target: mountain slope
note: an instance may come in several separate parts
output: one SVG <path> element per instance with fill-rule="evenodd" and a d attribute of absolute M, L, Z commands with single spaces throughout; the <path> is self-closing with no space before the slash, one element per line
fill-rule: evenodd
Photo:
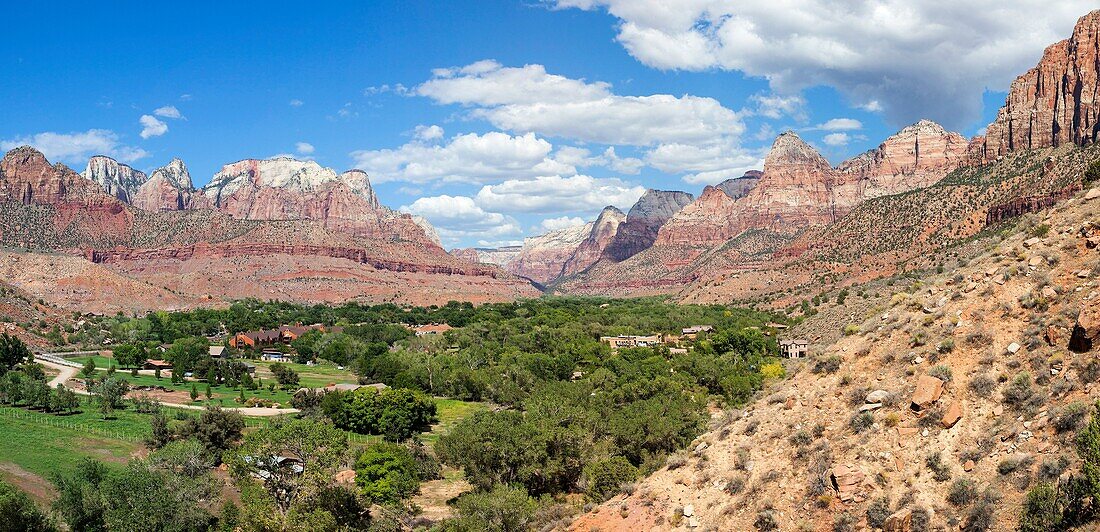
<path fill-rule="evenodd" d="M 776 382 L 748 409 L 714 415 L 711 431 L 700 437 L 685 454 L 575 522 L 573 530 L 671 529 L 680 524 L 702 529 L 745 530 L 772 519 L 781 530 L 831 530 L 838 520 L 865 527 L 868 513 L 880 498 L 885 509 L 871 514 L 882 517 L 906 508 L 931 528 L 957 528 L 973 519 L 992 516 L 992 530 L 1014 529 L 1027 486 L 1078 466 L 1072 439 L 1074 402 L 1085 408 L 1100 397 L 1093 352 L 1079 354 L 1069 349 L 1071 334 L 1100 338 L 1098 276 L 1100 272 L 1100 225 L 1096 220 L 1100 199 L 1086 200 L 1083 193 L 1059 207 L 1021 219 L 1003 239 L 995 235 L 956 248 L 948 273 L 848 287 L 846 299 L 828 293 L 816 313 L 789 333 L 810 338 L 812 358 L 787 362 L 788 380 Z M 930 374 L 946 379 L 945 392 L 917 413 L 909 407 L 921 381 Z M 973 480 L 977 493 L 959 505 L 947 501 L 954 480 Z M 1027 371 L 1031 380 L 1016 375 Z"/>

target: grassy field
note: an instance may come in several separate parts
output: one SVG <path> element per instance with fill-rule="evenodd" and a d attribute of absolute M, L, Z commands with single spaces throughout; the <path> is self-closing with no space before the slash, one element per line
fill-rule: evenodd
<path fill-rule="evenodd" d="M 86 407 L 84 412 L 68 416 L 58 416 L 29 411 L 21 408 L 0 407 L 0 433 L 5 444 L 0 452 L 0 463 L 9 462 L 42 477 L 47 477 L 54 471 L 69 471 L 82 457 L 89 456 L 102 461 L 123 463 L 142 446 L 141 441 L 149 430 L 148 416 L 131 412 L 118 412 L 116 419 L 103 421 L 91 408 Z"/>

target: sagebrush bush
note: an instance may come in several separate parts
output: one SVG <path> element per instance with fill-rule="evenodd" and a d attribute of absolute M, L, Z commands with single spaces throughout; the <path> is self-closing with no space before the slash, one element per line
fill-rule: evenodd
<path fill-rule="evenodd" d="M 993 378 L 986 374 L 978 374 L 972 378 L 968 385 L 968 389 L 977 396 L 984 398 L 989 398 L 992 394 L 993 390 L 996 386 L 996 382 Z"/>
<path fill-rule="evenodd" d="M 957 479 L 952 483 L 947 496 L 947 501 L 957 507 L 963 507 L 968 506 L 977 497 L 978 493 L 977 485 L 975 481 L 970 479 Z"/>
<path fill-rule="evenodd" d="M 945 482 L 951 479 L 952 475 L 951 469 L 949 465 L 945 463 L 940 452 L 932 452 L 926 458 L 926 466 L 932 471 L 934 479 L 939 482 Z"/>

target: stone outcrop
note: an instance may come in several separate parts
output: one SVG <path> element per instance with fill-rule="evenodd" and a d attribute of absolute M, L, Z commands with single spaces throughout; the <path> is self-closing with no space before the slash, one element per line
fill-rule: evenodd
<path fill-rule="evenodd" d="M 840 173 L 855 177 L 844 181 L 855 186 L 855 190 L 841 190 L 836 193 L 841 196 L 848 195 L 859 201 L 929 186 L 937 182 L 949 173 L 967 162 L 968 140 L 960 134 L 947 131 L 937 123 L 927 120 L 921 120 L 891 136 L 876 148 L 841 163 L 837 169 Z"/>
<path fill-rule="evenodd" d="M 988 126 L 986 134 L 975 146 L 975 159 L 989 162 L 1014 151 L 1057 146 L 1064 144 L 1088 145 L 1100 138 L 1100 85 L 1097 80 L 1100 69 L 1100 11 L 1094 11 L 1078 20 L 1071 37 L 1048 47 L 1038 65 L 1014 80 L 1010 87 L 1008 96 L 996 119 Z"/>
<path fill-rule="evenodd" d="M 562 269 L 561 276 L 569 276 L 583 271 L 599 260 L 607 246 L 612 242 L 618 232 L 619 227 L 626 218 L 626 214 L 614 206 L 608 206 L 603 209 L 590 228 L 588 236 L 579 244 L 571 257 L 567 260 Z"/>
<path fill-rule="evenodd" d="M 148 178 L 146 174 L 107 156 L 95 156 L 90 159 L 81 175 L 85 178 L 95 182 L 108 194 L 113 196 L 124 202 L 131 203 L 138 190 Z"/>
<path fill-rule="evenodd" d="M 590 223 L 553 231 L 540 236 L 525 239 L 521 252 L 507 267 L 508 271 L 541 284 L 547 284 L 561 277 L 563 268 L 581 244 L 591 233 L 595 223 Z"/>
<path fill-rule="evenodd" d="M 1085 303 L 1079 314 L 1073 329 L 1070 341 L 1069 348 L 1074 351 L 1079 352 L 1087 352 L 1093 349 L 1100 341 L 1100 302 L 1094 299 Z"/>
<path fill-rule="evenodd" d="M 707 186 L 696 200 L 685 207 L 660 229 L 656 243 L 660 245 L 669 244 L 684 244 L 710 247 L 721 243 L 734 236 L 732 232 L 737 225 L 735 221 L 736 212 L 735 199 L 717 186 Z"/>
<path fill-rule="evenodd" d="M 165 166 L 157 169 L 151 174 L 146 182 L 142 184 L 133 197 L 131 203 L 138 208 L 150 211 L 178 211 L 192 208 L 195 190 L 188 169 L 181 159 L 175 158 Z"/>
<path fill-rule="evenodd" d="M 652 246 L 656 240 L 661 227 L 686 206 L 694 200 L 693 196 L 685 192 L 671 191 L 647 190 L 645 194 L 634 204 L 627 214 L 625 221 L 621 223 L 616 235 L 604 250 L 603 257 L 614 262 L 620 262 Z"/>
<path fill-rule="evenodd" d="M 938 400 L 942 394 L 944 382 L 938 378 L 928 375 L 921 375 L 918 379 L 911 401 L 911 409 L 918 412 L 926 409 Z"/>

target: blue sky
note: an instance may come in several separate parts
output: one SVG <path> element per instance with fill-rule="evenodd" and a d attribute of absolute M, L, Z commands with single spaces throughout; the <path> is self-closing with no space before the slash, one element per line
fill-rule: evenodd
<path fill-rule="evenodd" d="M 147 172 L 180 156 L 199 187 L 229 161 L 289 154 L 341 170 L 359 166 L 369 172 L 383 204 L 425 215 L 439 228 L 448 247 L 505 243 L 588 219 L 610 202 L 626 209 L 644 188 L 681 189 L 697 194 L 703 186 L 757 167 L 776 133 L 793 128 L 835 163 L 872 147 L 903 126 L 925 116 L 972 136 L 993 118 L 1011 78 L 1036 62 L 1044 46 L 1067 35 L 1088 3 L 1073 1 L 1052 9 L 1030 1 L 990 3 L 993 13 L 957 13 L 950 2 L 930 2 L 926 9 L 884 0 L 838 8 L 826 2 L 745 1 L 734 7 L 720 0 L 449 0 L 445 2 L 270 2 L 237 6 L 227 2 L 145 3 L 36 2 L 7 11 L 0 49 L 0 146 L 34 143 L 54 160 L 81 169 L 89 156 L 104 152 Z"/>

